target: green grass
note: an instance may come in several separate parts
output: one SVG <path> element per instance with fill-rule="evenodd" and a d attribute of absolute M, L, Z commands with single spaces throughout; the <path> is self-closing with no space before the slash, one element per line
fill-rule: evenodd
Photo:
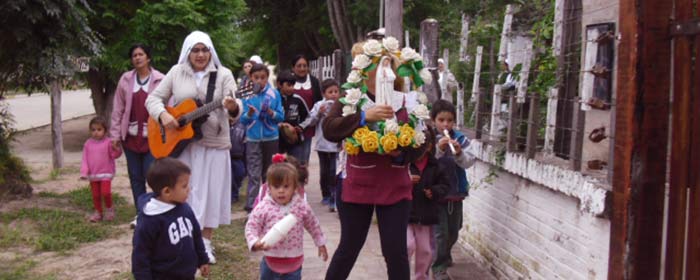
<path fill-rule="evenodd" d="M 29 272 L 31 269 L 37 265 L 36 262 L 17 258 L 17 259 L 7 262 L 0 262 L 0 279 L 7 280 L 55 280 L 57 277 L 50 275 L 34 275 Z"/>
<path fill-rule="evenodd" d="M 231 225 L 220 226 L 214 233 L 213 240 L 217 260 L 217 264 L 211 266 L 211 271 L 209 279 L 259 279 L 258 271 L 259 263 L 250 260 L 244 233 L 245 219 L 234 220 Z"/>
<path fill-rule="evenodd" d="M 0 214 L 0 248 L 6 248 L 19 245 L 28 245 L 39 251 L 64 251 L 72 249 L 83 243 L 92 242 L 103 240 L 121 232 L 115 225 L 127 223 L 133 218 L 135 212 L 132 206 L 127 204 L 125 199 L 113 192 L 113 202 L 117 215 L 113 222 L 90 223 L 85 217 L 92 211 L 92 198 L 88 186 L 64 194 L 40 193 L 39 197 L 55 199 L 80 209 L 80 211 L 57 209 L 25 208 L 12 212 Z M 21 221 L 26 221 L 35 227 L 36 234 L 26 234 L 21 226 Z"/>

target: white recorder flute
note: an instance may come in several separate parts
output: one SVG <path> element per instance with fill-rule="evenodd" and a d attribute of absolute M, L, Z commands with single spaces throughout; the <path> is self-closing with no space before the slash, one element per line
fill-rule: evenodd
<path fill-rule="evenodd" d="M 453 142 L 448 142 L 450 148 L 453 154 L 456 154 L 456 151 L 452 143 Z M 451 138 L 447 129 L 445 129 L 444 128 L 443 133 L 445 136 L 446 137 L 451 140 Z"/>

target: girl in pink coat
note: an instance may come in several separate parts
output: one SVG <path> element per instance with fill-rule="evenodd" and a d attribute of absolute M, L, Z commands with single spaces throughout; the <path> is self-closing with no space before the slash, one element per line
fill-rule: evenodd
<path fill-rule="evenodd" d="M 103 219 L 109 221 L 113 220 L 115 215 L 114 209 L 112 206 L 111 181 L 115 173 L 115 159 L 119 157 L 122 153 L 121 149 L 117 146 L 112 145 L 110 139 L 106 137 L 107 125 L 106 119 L 98 115 L 90 121 L 89 125 L 91 136 L 84 145 L 82 162 L 80 172 L 81 178 L 89 180 L 93 199 L 93 204 L 95 211 L 88 219 L 92 222 L 97 222 Z M 103 213 L 102 200 L 104 200 L 105 209 Z"/>
<path fill-rule="evenodd" d="M 295 192 L 298 186 L 297 171 L 293 165 L 287 162 L 279 162 L 271 165 L 267 172 L 267 183 L 269 187 L 269 192 L 252 211 L 245 228 L 245 234 L 250 251 L 264 251 L 264 256 L 260 265 L 260 271 L 261 279 L 301 279 L 301 267 L 303 263 L 303 230 L 306 229 L 311 235 L 318 250 L 319 257 L 326 261 L 328 256 L 325 244 L 326 240 L 322 232 L 318 221 L 309 205 Z M 271 230 L 274 225 L 288 214 L 292 214 L 298 222 L 292 226 L 287 235 L 275 244 L 265 244 L 262 240 L 266 233 Z"/>

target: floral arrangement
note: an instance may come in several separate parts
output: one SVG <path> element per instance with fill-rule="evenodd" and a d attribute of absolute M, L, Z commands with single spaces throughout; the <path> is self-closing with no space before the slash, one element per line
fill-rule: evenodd
<path fill-rule="evenodd" d="M 342 88 L 346 90 L 346 96 L 339 100 L 343 105 L 342 116 L 351 115 L 362 109 L 370 101 L 367 95 L 368 89 L 364 82 L 368 78 L 368 73 L 377 68 L 382 56 L 390 56 L 402 63 L 396 70 L 396 74 L 400 77 L 409 77 L 416 87 L 432 81 L 431 73 L 424 67 L 422 57 L 414 50 L 407 47 L 399 50 L 399 41 L 392 37 L 387 37 L 380 42 L 376 40 L 368 40 L 363 46 L 363 53 L 356 56 L 352 63 L 352 70 Z M 384 154 L 390 153 L 400 148 L 417 148 L 425 142 L 425 136 L 423 132 L 415 129 L 420 120 L 429 119 L 428 100 L 424 93 L 419 93 L 418 99 L 419 103 L 408 114 L 408 122 L 400 123 L 395 119 L 391 119 L 370 124 L 356 129 L 351 137 L 346 138 L 345 149 L 348 155 L 356 155 L 360 152 Z"/>

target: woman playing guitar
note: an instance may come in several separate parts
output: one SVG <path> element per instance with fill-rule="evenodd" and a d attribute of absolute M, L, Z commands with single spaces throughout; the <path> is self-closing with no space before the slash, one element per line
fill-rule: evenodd
<path fill-rule="evenodd" d="M 236 91 L 236 83 L 230 70 L 222 66 L 209 35 L 200 31 L 194 31 L 186 37 L 177 65 L 172 67 L 158 87 L 146 100 L 146 106 L 151 117 L 159 122 L 163 130 L 175 130 L 185 123 L 171 115 L 166 109 L 165 104 L 170 100 L 176 105 L 196 99 L 205 106 L 209 103 L 218 102 L 211 107 L 217 107 L 199 120 L 201 124 L 201 138 L 191 141 L 177 157 L 191 168 L 192 172 L 190 179 L 191 192 L 187 200 L 192 208 L 199 223 L 203 227 L 202 234 L 210 263 L 216 263 L 211 242 L 213 230 L 222 224 L 230 224 L 230 187 L 231 183 L 228 121 L 229 113 L 238 118 L 239 109 L 234 96 L 230 95 Z"/>

